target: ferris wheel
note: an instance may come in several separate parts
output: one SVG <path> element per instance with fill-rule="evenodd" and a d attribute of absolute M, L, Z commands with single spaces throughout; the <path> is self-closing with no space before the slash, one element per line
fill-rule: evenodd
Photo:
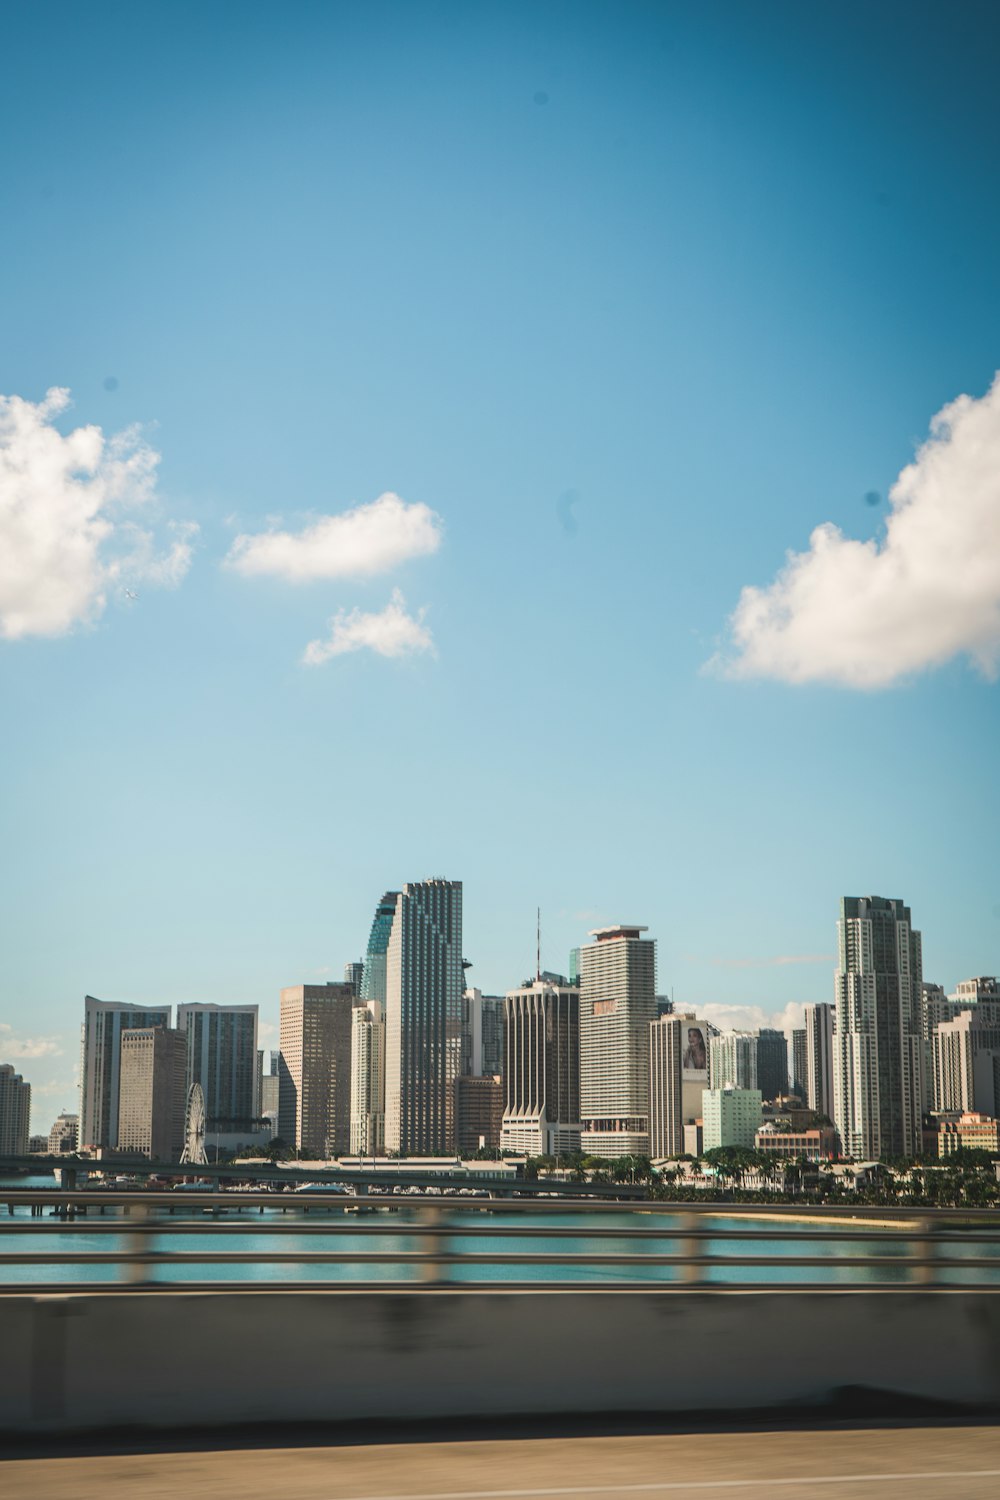
<path fill-rule="evenodd" d="M 185 1122 L 185 1142 L 181 1157 L 181 1164 L 207 1165 L 207 1158 L 205 1147 L 206 1120 L 204 1093 L 200 1083 L 196 1082 L 191 1085 L 188 1093 Z"/>

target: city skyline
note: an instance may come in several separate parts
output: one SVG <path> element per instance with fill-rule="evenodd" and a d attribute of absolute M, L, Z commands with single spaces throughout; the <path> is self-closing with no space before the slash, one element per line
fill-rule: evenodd
<path fill-rule="evenodd" d="M 74 1106 L 80 999 L 88 991 L 141 1009 L 186 1003 L 260 1006 L 260 1045 L 275 1047 L 281 988 L 338 979 L 361 954 L 380 892 L 443 869 L 464 881 L 468 983 L 501 994 L 534 970 L 535 907 L 542 907 L 544 964 L 559 972 L 589 930 L 631 917 L 656 936 L 661 991 L 723 1029 L 802 1025 L 802 1005 L 832 1003 L 836 906 L 845 891 L 904 892 L 924 935 L 924 975 L 943 986 L 1000 968 L 1000 897 L 982 855 L 1000 830 L 995 771 L 1000 651 L 1000 345 L 994 319 L 1000 207 L 992 187 L 1000 139 L 992 55 L 998 17 L 978 4 L 947 19 L 917 0 L 855 11 L 785 2 L 615 6 L 302 4 L 279 26 L 269 6 L 179 1 L 88 12 L 56 0 L 4 17 L 10 76 L 0 118 L 17 147 L 0 186 L 7 274 L 0 292 L 0 699 L 5 707 L 0 1058 L 32 1080 L 36 1119 Z"/>

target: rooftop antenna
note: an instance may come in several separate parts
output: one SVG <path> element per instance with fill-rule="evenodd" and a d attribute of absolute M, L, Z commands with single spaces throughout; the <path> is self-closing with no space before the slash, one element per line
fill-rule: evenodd
<path fill-rule="evenodd" d="M 536 981 L 540 982 L 541 978 L 540 959 L 540 906 L 536 910 Z"/>

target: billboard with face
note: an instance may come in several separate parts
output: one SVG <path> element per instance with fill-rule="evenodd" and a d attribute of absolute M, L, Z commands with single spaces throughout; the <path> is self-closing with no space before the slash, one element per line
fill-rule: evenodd
<path fill-rule="evenodd" d="M 706 1034 L 702 1023 L 693 1021 L 687 1022 L 681 1021 L 682 1035 L 681 1039 L 682 1053 L 682 1082 L 702 1082 L 707 1086 L 708 1070 L 708 1058 Z"/>

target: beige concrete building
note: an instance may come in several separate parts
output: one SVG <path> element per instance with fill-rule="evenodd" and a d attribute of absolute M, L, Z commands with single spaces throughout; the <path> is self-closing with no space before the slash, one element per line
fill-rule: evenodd
<path fill-rule="evenodd" d="M 73 1152 L 77 1149 L 79 1133 L 79 1117 L 75 1114 L 63 1112 L 59 1116 L 51 1128 L 47 1142 L 47 1149 L 52 1154 L 57 1154 L 65 1152 Z"/>
<path fill-rule="evenodd" d="M 940 1157 L 946 1157 L 961 1149 L 973 1149 L 984 1150 L 996 1155 L 1000 1154 L 1000 1121 L 972 1111 L 961 1115 L 957 1120 L 940 1122 L 938 1136 L 938 1153 Z"/>
<path fill-rule="evenodd" d="M 619 924 L 591 932 L 592 942 L 579 948 L 580 980 L 580 1038 L 581 1148 L 585 1154 L 610 1158 L 634 1154 L 649 1154 L 649 1063 L 650 1023 L 656 1019 L 656 942 L 642 936 L 648 929 L 634 924 Z"/>
<path fill-rule="evenodd" d="M 332 982 L 319 985 L 299 985 L 282 989 L 280 999 L 279 1106 L 278 1135 L 289 1145 L 318 1160 L 346 1154 L 350 1148 L 352 1016 L 356 1001 L 353 984 Z"/>
<path fill-rule="evenodd" d="M 118 1149 L 143 1155 L 155 1161 L 179 1162 L 184 1144 L 187 1045 L 184 1033 L 163 1026 L 123 1030 L 121 1038 L 120 1079 L 118 1115 Z"/>

